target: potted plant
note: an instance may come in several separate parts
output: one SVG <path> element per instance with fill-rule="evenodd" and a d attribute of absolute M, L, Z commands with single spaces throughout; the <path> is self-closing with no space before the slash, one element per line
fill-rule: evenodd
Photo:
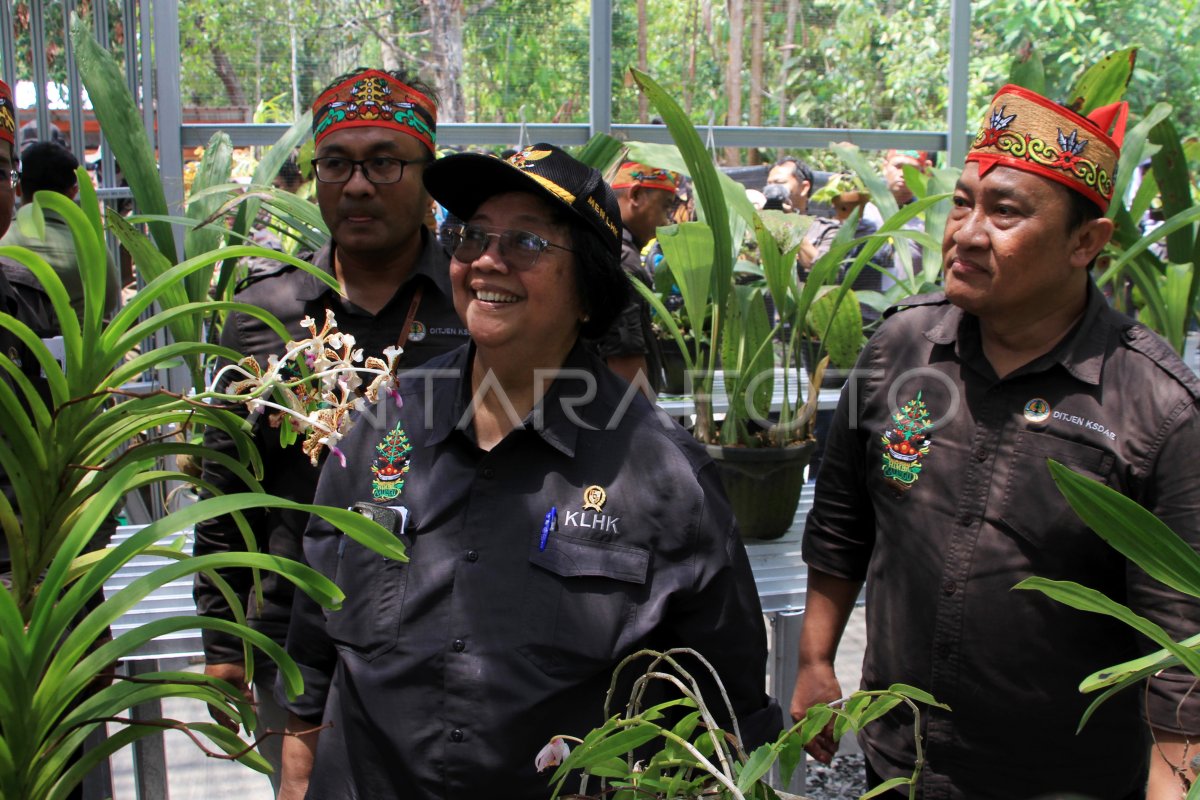
<path fill-rule="evenodd" d="M 854 240 L 852 227 L 840 231 L 830 250 L 815 262 L 806 281 L 799 282 L 794 265 L 799 242 L 795 225 L 804 223 L 794 214 L 791 224 L 770 212 L 756 213 L 741 186 L 719 172 L 684 112 L 652 78 L 634 68 L 633 77 L 668 126 L 678 151 L 655 145 L 630 145 L 631 154 L 641 161 L 671 168 L 689 175 L 695 186 L 699 220 L 659 228 L 658 238 L 688 319 L 711 319 L 708 337 L 714 344 L 705 354 L 697 337 L 689 342 L 658 294 L 633 282 L 682 351 L 695 401 L 695 434 L 716 460 L 743 534 L 759 539 L 783 535 L 793 520 L 813 442 L 812 432 L 826 352 L 844 353 L 861 343 L 861 321 L 853 323 L 858 304 L 848 286 L 880 247 L 901 232 L 902 223 L 940 198 L 923 200 L 883 225 L 878 232 Z M 777 321 L 767 319 L 760 286 L 740 286 L 733 280 L 735 259 L 747 230 L 758 244 L 765 286 L 780 314 Z M 817 374 L 803 397 L 796 376 L 800 337 L 813 330 L 821 341 Z M 718 420 L 711 400 L 718 371 L 723 380 L 729 410 Z M 777 411 L 771 408 L 777 372 L 782 383 L 782 402 Z M 767 480 L 773 488 L 769 494 L 761 490 Z M 777 356 L 775 344 L 782 334 L 783 342 Z M 836 280 L 844 266 L 844 280 Z"/>
<path fill-rule="evenodd" d="M 898 683 L 883 691 L 858 691 L 843 700 L 810 708 L 802 720 L 748 754 L 743 747 L 732 710 L 724 708 L 733 730 L 722 730 L 697 681 L 680 663 L 684 656 L 705 668 L 723 698 L 720 679 L 705 659 L 690 648 L 664 651 L 642 650 L 627 657 L 616 667 L 605 705 L 606 722 L 582 738 L 554 736 L 538 756 L 536 766 L 541 770 L 557 766 L 549 781 L 555 785 L 552 800 L 562 797 L 577 800 L 656 798 L 679 800 L 718 798 L 722 800 L 804 800 L 773 788 L 766 782 L 769 771 L 778 764 L 780 779 L 787 784 L 804 756 L 804 746 L 832 721 L 835 739 L 858 729 L 903 704 L 912 710 L 918 757 L 911 777 L 892 779 L 868 793 L 864 799 L 907 785 L 913 798 L 922 767 L 919 703 L 945 708 L 926 692 Z M 624 669 L 640 659 L 646 662 L 645 670 L 633 682 L 624 712 L 610 716 L 615 692 Z M 679 698 L 644 708 L 646 690 L 655 682 L 667 683 L 679 693 Z M 579 793 L 562 795 L 566 782 L 577 771 L 581 776 Z M 599 787 L 590 794 L 590 778 L 599 778 Z"/>
<path fill-rule="evenodd" d="M 112 665 L 157 636 L 185 629 L 214 628 L 242 638 L 250 667 L 254 647 L 275 660 L 289 693 L 302 690 L 296 664 L 269 638 L 247 627 L 241 601 L 226 593 L 238 622 L 184 615 L 162 619 L 109 639 L 109 626 L 158 586 L 200 572 L 237 567 L 279 572 L 323 605 L 336 608 L 343 596 L 332 582 L 303 564 L 255 552 L 252 534 L 239 512 L 261 506 L 284 506 L 323 516 L 360 542 L 392 558 L 405 558 L 399 541 L 376 523 L 344 509 L 302 505 L 256 492 L 212 497 L 159 518 L 115 547 L 103 548 L 103 532 L 127 493 L 172 482 L 201 485 L 200 479 L 161 467 L 169 459 L 184 453 L 220 460 L 253 488 L 261 466 L 241 416 L 208 401 L 208 391 L 187 395 L 162 389 L 140 392 L 123 388 L 133 378 L 166 362 L 222 356 L 238 362 L 241 355 L 199 339 L 181 340 L 129 358 L 136 343 L 177 321 L 187 330 L 197 319 L 235 309 L 262 317 L 288 338 L 280 323 L 261 310 L 229 301 L 190 301 L 178 294 L 180 286 L 224 259 L 267 253 L 254 247 L 228 247 L 167 266 L 106 324 L 102 320 L 106 275 L 105 236 L 96 195 L 81 169 L 81 208 L 61 194 L 42 192 L 20 212 L 18 223 L 37 233 L 45 208 L 63 217 L 73 234 L 85 291 L 83 320 L 72 311 L 64 285 L 44 259 L 21 247 L 0 247 L 0 256 L 20 262 L 41 281 L 56 314 L 62 337 L 62 365 L 32 327 L 4 313 L 0 325 L 17 336 L 43 371 L 45 387 L 26 376 L 8 352 L 0 355 L 0 466 L 12 491 L 0 496 L 0 524 L 10 552 L 11 576 L 0 588 L 0 700 L 5 710 L 0 722 L 0 796 L 30 800 L 65 798 L 94 765 L 138 738 L 169 728 L 182 730 L 220 756 L 234 758 L 258 770 L 269 769 L 250 743 L 215 723 L 128 719 L 124 709 L 151 700 L 180 695 L 200 699 L 253 728 L 254 710 L 231 684 L 201 674 L 160 672 L 131 677 L 112 676 Z M 184 552 L 182 533 L 200 520 L 227 513 L 239 520 L 250 551 L 193 557 Z M 273 402 L 318 427 L 321 420 L 288 399 L 305 377 L 287 377 L 276 363 L 258 373 L 247 363 L 247 401 Z M 220 426 L 240 445 L 236 459 L 175 438 L 172 431 L 185 423 Z M 148 553 L 169 560 L 106 599 L 101 595 L 104 583 L 133 558 Z M 155 247 L 110 211 L 110 223 L 121 227 L 123 241 L 139 254 Z M 98 747 L 76 757 L 88 734 L 108 724 L 119 729 Z M 317 331 L 302 350 L 331 343 Z M 325 426 L 316 437 L 336 443 L 336 431 Z M 161 545 L 159 540 L 179 534 L 173 545 Z M 143 319 L 157 302 L 162 310 Z"/>

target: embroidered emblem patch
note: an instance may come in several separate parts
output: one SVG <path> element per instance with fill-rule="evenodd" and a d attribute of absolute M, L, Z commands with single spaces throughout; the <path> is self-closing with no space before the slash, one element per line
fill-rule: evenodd
<path fill-rule="evenodd" d="M 1041 423 L 1046 421 L 1050 416 L 1051 412 L 1051 408 L 1048 402 L 1041 398 L 1032 398 L 1024 407 L 1024 415 L 1027 420 L 1034 423 Z"/>
<path fill-rule="evenodd" d="M 426 338 L 426 326 L 420 320 L 414 320 L 411 325 L 410 328 L 409 340 L 413 342 L 419 342 Z"/>
<path fill-rule="evenodd" d="M 590 485 L 584 491 L 582 509 L 600 512 L 607 499 L 605 490 L 601 487 L 597 485 Z"/>
<path fill-rule="evenodd" d="M 922 469 L 922 461 L 929 453 L 931 440 L 929 432 L 933 425 L 925 404 L 920 393 L 892 415 L 892 426 L 880 437 L 884 448 L 882 458 L 882 470 L 885 477 L 903 491 L 907 491 L 917 480 Z"/>
<path fill-rule="evenodd" d="M 373 474 L 372 487 L 372 498 L 377 501 L 392 500 L 400 495 L 410 470 L 409 457 L 413 449 L 404 430 L 398 422 L 395 427 L 383 437 L 376 447 L 378 455 L 371 468 Z"/>

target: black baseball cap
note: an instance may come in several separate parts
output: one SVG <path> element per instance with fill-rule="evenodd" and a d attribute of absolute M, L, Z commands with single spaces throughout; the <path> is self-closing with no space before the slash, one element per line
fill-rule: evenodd
<path fill-rule="evenodd" d="M 424 185 L 434 199 L 456 217 L 468 220 L 483 202 L 494 195 L 512 191 L 530 192 L 551 203 L 563 205 L 595 231 L 613 254 L 619 256 L 621 249 L 621 233 L 620 210 L 614 193 L 598 171 L 581 163 L 553 144 L 539 143 L 527 147 L 505 160 L 487 154 L 471 153 L 454 154 L 437 160 L 424 171 Z"/>

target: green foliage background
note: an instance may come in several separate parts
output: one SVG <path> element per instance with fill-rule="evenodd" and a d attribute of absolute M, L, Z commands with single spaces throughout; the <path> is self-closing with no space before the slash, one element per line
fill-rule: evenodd
<path fill-rule="evenodd" d="M 180 7 L 183 97 L 187 105 L 231 106 L 231 89 L 215 76 L 215 58 L 224 56 L 248 107 L 274 99 L 291 111 L 291 38 L 296 46 L 296 88 L 302 107 L 333 77 L 353 66 L 399 60 L 432 77 L 437 60 L 430 31 L 432 14 L 451 15 L 461 23 L 463 122 L 508 122 L 526 121 L 586 122 L 588 110 L 588 39 L 590 4 L 587 0 L 191 0 Z M 745 19 L 742 72 L 743 124 L 749 124 L 751 51 L 760 46 L 763 65 L 763 125 L 936 130 L 945 129 L 950 0 L 761 0 L 765 28 L 761 41 L 751 37 L 750 22 L 758 0 L 646 0 L 646 71 L 655 76 L 698 125 L 726 122 L 731 8 L 741 6 Z M 1200 115 L 1194 102 L 1200 91 L 1200 0 L 975 0 L 971 5 L 970 114 L 981 113 L 991 92 L 1006 79 L 1013 57 L 1033 42 L 1045 60 L 1048 91 L 1064 93 L 1085 66 L 1120 47 L 1139 46 L 1138 68 L 1127 96 L 1137 113 L 1164 99 L 1176 108 L 1175 124 L 1184 136 L 1200 134 Z M 638 65 L 638 0 L 613 0 L 613 118 L 620 123 L 642 122 L 636 88 L 624 67 Z M 62 80 L 62 0 L 44 3 L 52 78 Z M 29 77 L 28 0 L 16 0 L 18 74 Z"/>

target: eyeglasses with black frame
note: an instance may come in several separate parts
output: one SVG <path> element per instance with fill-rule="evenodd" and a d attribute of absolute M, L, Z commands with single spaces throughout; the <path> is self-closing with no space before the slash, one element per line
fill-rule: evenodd
<path fill-rule="evenodd" d="M 490 231 L 480 226 L 460 223 L 445 226 L 441 232 L 441 241 L 450 251 L 455 259 L 462 263 L 472 263 L 483 255 L 493 237 L 497 239 L 501 257 L 507 265 L 516 270 L 527 270 L 533 268 L 542 252 L 551 247 L 574 253 L 572 249 L 551 242 L 535 234 L 525 231 L 510 229 L 499 231 Z"/>
<path fill-rule="evenodd" d="M 15 169 L 8 169 L 0 168 L 0 188 L 7 187 L 11 188 L 16 186 L 19 182 L 20 178 L 20 172 Z"/>
<path fill-rule="evenodd" d="M 405 167 L 418 161 L 381 156 L 358 160 L 335 156 L 313 158 L 312 162 L 317 180 L 322 183 L 339 184 L 349 182 L 356 168 L 361 169 L 366 180 L 376 185 L 397 183 L 403 178 Z"/>

